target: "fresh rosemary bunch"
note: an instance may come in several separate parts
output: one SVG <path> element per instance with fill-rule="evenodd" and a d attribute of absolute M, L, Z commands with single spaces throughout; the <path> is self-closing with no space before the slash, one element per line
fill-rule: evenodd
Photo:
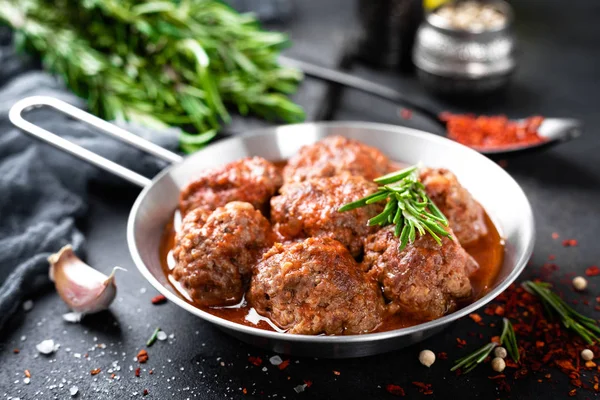
<path fill-rule="evenodd" d="M 450 237 L 450 233 L 443 227 L 448 227 L 448 222 L 445 216 L 426 194 L 424 185 L 419 181 L 418 172 L 418 166 L 415 165 L 377 178 L 373 181 L 381 185 L 376 192 L 359 200 L 344 205 L 337 211 L 344 212 L 382 201 L 387 201 L 385 208 L 380 214 L 367 221 L 370 226 L 395 224 L 394 236 L 400 237 L 399 251 L 403 250 L 408 243 L 413 243 L 417 233 L 421 235 L 430 234 L 437 243 L 441 245 L 441 237 Z"/>
<path fill-rule="evenodd" d="M 577 312 L 555 293 L 551 289 L 551 284 L 543 282 L 538 282 L 526 281 L 522 283 L 523 288 L 530 293 L 535 295 L 541 302 L 549 316 L 557 314 L 566 328 L 571 330 L 577 334 L 589 344 L 596 342 L 600 342 L 600 328 L 596 320 L 585 316 Z"/>
<path fill-rule="evenodd" d="M 278 66 L 277 58 L 280 49 L 288 44 L 287 36 L 279 33 L 262 31 L 253 16 L 239 14 L 218 0 L 0 0 L 0 22 L 4 21 L 14 29 L 16 46 L 40 56 L 45 69 L 61 76 L 72 91 L 87 100 L 90 111 L 105 119 L 131 121 L 155 127 L 178 126 L 189 132 L 181 136 L 182 149 L 189 152 L 196 150 L 215 136 L 222 124 L 231 118 L 224 104 L 233 105 L 242 115 L 251 112 L 266 118 L 295 122 L 304 119 L 303 110 L 284 95 L 294 91 L 302 77 L 299 71 Z"/>
<path fill-rule="evenodd" d="M 493 341 L 484 346 L 472 353 L 464 357 L 457 360 L 451 370 L 452 372 L 461 367 L 464 374 L 468 373 L 471 371 L 486 359 L 497 346 L 504 345 L 508 353 L 515 362 L 519 362 L 520 356 L 513 326 L 507 318 L 503 318 L 503 329 L 500 338 L 500 343 Z"/>

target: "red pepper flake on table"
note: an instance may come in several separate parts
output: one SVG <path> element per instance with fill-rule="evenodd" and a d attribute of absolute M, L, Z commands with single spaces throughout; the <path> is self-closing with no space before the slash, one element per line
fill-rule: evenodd
<path fill-rule="evenodd" d="M 285 360 L 280 364 L 278 366 L 279 369 L 282 370 L 286 369 L 289 365 L 290 364 L 290 360 L 288 359 L 289 360 Z"/>
<path fill-rule="evenodd" d="M 585 270 L 585 274 L 588 276 L 596 276 L 600 275 L 600 269 L 599 267 L 594 265 L 589 267 Z"/>
<path fill-rule="evenodd" d="M 417 381 L 413 381 L 412 384 L 418 388 L 419 388 L 419 392 L 424 394 L 427 395 L 433 394 L 432 385 L 433 384 L 429 384 Z"/>
<path fill-rule="evenodd" d="M 391 394 L 397 396 L 405 396 L 405 392 L 403 388 L 401 386 L 393 384 L 390 384 L 386 385 L 386 391 Z"/>
<path fill-rule="evenodd" d="M 252 364 L 256 366 L 260 366 L 261 365 L 263 361 L 260 357 L 250 356 L 248 357 L 248 361 Z"/>
<path fill-rule="evenodd" d="M 564 241 L 563 239 L 562 245 L 565 247 L 575 247 L 578 245 L 578 241 L 575 239 L 565 239 Z"/>
<path fill-rule="evenodd" d="M 137 355 L 137 361 L 142 364 L 147 362 L 149 358 L 148 354 L 146 350 L 143 349 L 139 351 L 139 352 Z"/>
<path fill-rule="evenodd" d="M 161 294 L 157 295 L 151 299 L 152 304 L 157 305 L 163 304 L 167 302 L 167 300 L 165 296 Z"/>
<path fill-rule="evenodd" d="M 509 120 L 505 115 L 491 116 L 478 116 L 467 114 L 454 114 L 445 112 L 440 114 L 440 120 L 446 122 L 447 134 L 449 138 L 467 146 L 479 149 L 498 149 L 510 147 L 518 145 L 528 145 L 537 144 L 545 141 L 546 139 L 538 134 L 538 130 L 543 121 L 543 117 L 539 116 L 534 116 L 521 120 Z"/>
<path fill-rule="evenodd" d="M 97 369 L 92 369 L 90 372 L 91 375 L 94 376 L 100 373 L 101 371 L 101 369 L 99 368 L 95 368 Z"/>

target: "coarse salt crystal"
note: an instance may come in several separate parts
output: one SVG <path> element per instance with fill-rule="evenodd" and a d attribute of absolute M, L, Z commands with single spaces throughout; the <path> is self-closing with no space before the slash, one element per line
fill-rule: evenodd
<path fill-rule="evenodd" d="M 33 308 L 34 304 L 32 300 L 26 300 L 23 304 L 23 310 L 27 312 L 31 310 Z"/>
<path fill-rule="evenodd" d="M 74 386 L 69 389 L 70 395 L 74 397 L 75 396 L 77 395 L 78 391 L 79 390 L 77 386 Z"/>
<path fill-rule="evenodd" d="M 157 334 L 157 339 L 161 341 L 163 341 L 167 339 L 167 334 L 163 331 L 159 331 Z"/>
<path fill-rule="evenodd" d="M 49 339 L 43 341 L 36 345 L 36 348 L 40 353 L 48 355 L 54 352 L 58 349 L 58 345 L 54 343 L 53 339 Z"/>
<path fill-rule="evenodd" d="M 62 315 L 63 320 L 67 322 L 74 323 L 79 323 L 81 320 L 83 316 L 83 314 L 82 313 L 74 312 L 70 312 Z"/>
<path fill-rule="evenodd" d="M 30 382 L 30 378 L 27 377 L 23 379 L 23 383 L 24 383 L 28 385 Z"/>
<path fill-rule="evenodd" d="M 271 364 L 276 366 L 280 365 L 283 361 L 280 356 L 277 355 L 272 357 L 269 360 Z"/>
<path fill-rule="evenodd" d="M 27 337 L 24 335 L 22 336 L 21 336 L 20 340 L 22 341 L 26 341 Z"/>

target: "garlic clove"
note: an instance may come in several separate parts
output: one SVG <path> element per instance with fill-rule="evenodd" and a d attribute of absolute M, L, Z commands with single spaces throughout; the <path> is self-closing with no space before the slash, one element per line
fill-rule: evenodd
<path fill-rule="evenodd" d="M 108 276 L 92 268 L 77 257 L 74 253 L 71 245 L 66 245 L 58 253 L 51 255 L 48 259 L 50 266 L 49 274 L 52 281 L 54 281 L 57 292 L 70 309 L 76 313 L 89 314 L 101 311 L 108 308 L 116 296 L 115 271 L 122 268 L 114 267 L 112 273 Z"/>

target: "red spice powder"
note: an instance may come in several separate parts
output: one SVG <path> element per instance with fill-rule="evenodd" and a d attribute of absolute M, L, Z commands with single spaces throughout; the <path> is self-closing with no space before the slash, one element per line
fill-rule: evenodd
<path fill-rule="evenodd" d="M 448 356 L 446 352 L 441 352 L 437 354 L 436 357 L 441 360 L 447 360 L 448 358 Z"/>
<path fill-rule="evenodd" d="M 157 305 L 163 304 L 167 302 L 167 300 L 165 296 L 161 294 L 159 294 L 151 299 L 152 304 Z"/>
<path fill-rule="evenodd" d="M 386 384 L 386 391 L 391 394 L 397 396 L 405 396 L 405 392 L 403 388 L 401 386 L 392 384 L 388 384 L 387 386 Z"/>
<path fill-rule="evenodd" d="M 98 374 L 102 371 L 101 370 L 100 368 L 95 368 L 97 369 L 92 369 L 90 372 L 91 375 L 93 376 Z"/>
<path fill-rule="evenodd" d="M 565 247 L 574 247 L 578 245 L 578 243 L 576 239 L 565 239 L 564 241 L 563 239 L 562 245 Z"/>
<path fill-rule="evenodd" d="M 143 349 L 138 352 L 137 357 L 138 362 L 143 364 L 147 362 L 149 358 L 148 354 L 146 350 Z"/>
<path fill-rule="evenodd" d="M 141 370 L 139 367 L 135 369 L 135 375 L 136 377 L 140 377 L 140 374 Z"/>
<path fill-rule="evenodd" d="M 243 394 L 247 394 L 248 393 L 247 388 L 244 387 L 242 390 Z"/>
<path fill-rule="evenodd" d="M 600 275 L 600 269 L 599 267 L 594 265 L 589 267 L 585 270 L 585 274 L 588 276 L 596 276 Z"/>
<path fill-rule="evenodd" d="M 560 237 L 558 233 L 557 232 L 553 232 L 552 234 L 552 238 L 556 240 L 557 239 Z"/>
<path fill-rule="evenodd" d="M 491 116 L 476 116 L 468 114 L 455 114 L 444 112 L 439 116 L 442 121 L 446 122 L 447 130 L 447 136 L 451 139 L 468 146 L 481 149 L 498 149 L 510 147 L 518 145 L 530 145 L 544 142 L 546 139 L 538 134 L 538 130 L 544 119 L 540 116 L 533 116 L 521 121 L 509 120 L 505 115 Z"/>
<path fill-rule="evenodd" d="M 110 379 L 114 379 L 116 376 L 115 372 L 114 374 L 113 372 L 110 377 Z"/>
<path fill-rule="evenodd" d="M 21 351 L 17 348 L 13 349 L 13 351 L 14 354 L 19 354 L 20 352 Z"/>
<path fill-rule="evenodd" d="M 310 380 L 304 380 L 304 385 L 305 383 L 307 387 L 310 388 L 312 386 L 313 382 Z"/>
<path fill-rule="evenodd" d="M 249 356 L 248 359 L 248 361 L 252 364 L 256 366 L 260 366 L 262 364 L 263 360 L 259 357 Z"/>
<path fill-rule="evenodd" d="M 460 338 L 456 338 L 457 344 L 457 345 L 459 348 L 463 348 L 467 344 L 466 340 Z"/>
<path fill-rule="evenodd" d="M 284 370 L 285 369 L 289 366 L 290 362 L 290 360 L 285 360 L 280 364 L 279 363 L 278 367 L 280 370 Z"/>
<path fill-rule="evenodd" d="M 143 392 L 143 396 L 147 396 L 149 393 L 148 389 L 144 389 Z"/>

